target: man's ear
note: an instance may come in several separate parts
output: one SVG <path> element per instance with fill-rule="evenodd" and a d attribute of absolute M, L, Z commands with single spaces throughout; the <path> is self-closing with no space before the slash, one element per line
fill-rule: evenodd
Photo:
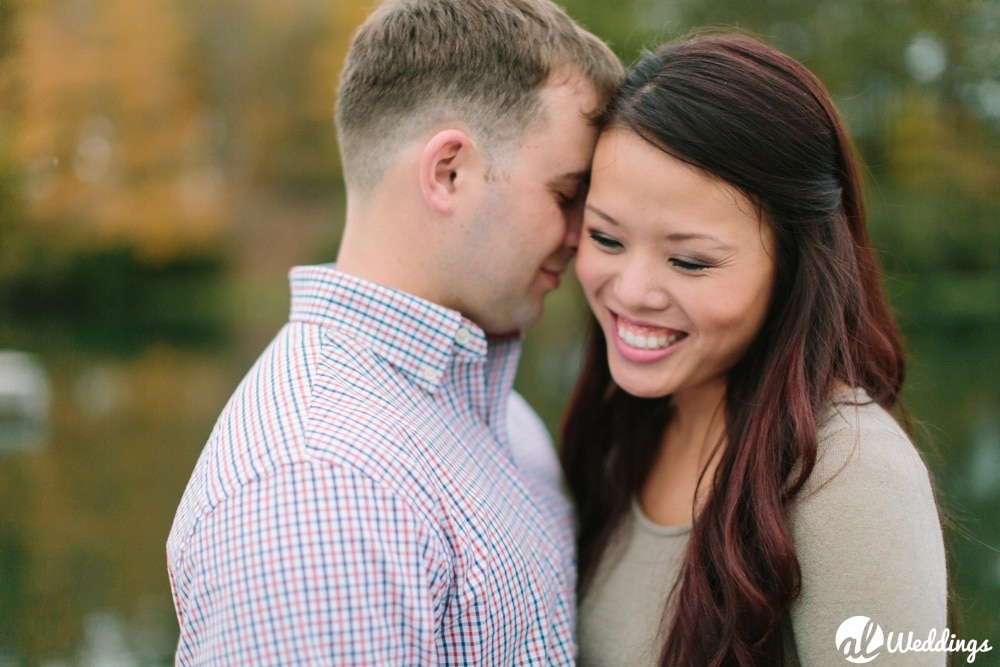
<path fill-rule="evenodd" d="M 459 188 L 472 174 L 478 162 L 478 151 L 468 134 L 458 129 L 447 129 L 437 133 L 425 144 L 420 161 L 419 179 L 421 191 L 425 199 L 434 211 L 440 214 L 449 214 L 454 211 Z"/>

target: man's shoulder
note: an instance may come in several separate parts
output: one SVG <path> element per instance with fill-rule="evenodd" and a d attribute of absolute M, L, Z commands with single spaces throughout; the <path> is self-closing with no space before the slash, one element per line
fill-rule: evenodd
<path fill-rule="evenodd" d="M 433 475 L 422 444 L 442 417 L 414 387 L 408 385 L 392 367 L 370 351 L 359 349 L 348 359 L 338 355 L 326 356 L 318 371 L 310 399 L 308 417 L 303 424 L 302 455 L 312 460 L 350 467 L 388 486 L 403 485 L 403 479 Z"/>
<path fill-rule="evenodd" d="M 203 450 L 183 502 L 210 507 L 284 466 L 305 462 L 352 467 L 361 474 L 380 480 L 392 480 L 391 473 L 401 465 L 421 469 L 408 443 L 411 438 L 407 427 L 418 413 L 389 366 L 369 350 L 336 331 L 310 324 L 292 323 L 283 328 L 248 371 L 223 410 Z"/>
<path fill-rule="evenodd" d="M 370 499 L 355 498 L 363 507 L 391 498 L 428 526 L 434 526 L 439 491 L 431 461 L 420 455 L 413 433 L 393 418 L 392 406 L 373 392 L 361 400 L 357 391 L 345 391 L 335 395 L 328 391 L 307 397 L 310 405 L 294 418 L 275 419 L 263 413 L 239 418 L 223 415 L 205 447 L 180 502 L 168 541 L 168 552 L 174 560 L 179 559 L 192 535 L 212 516 L 244 512 L 247 498 L 278 496 L 295 487 L 312 488 L 320 479 L 339 486 L 347 482 L 371 494 Z M 338 511 L 353 512 L 345 506 Z"/>

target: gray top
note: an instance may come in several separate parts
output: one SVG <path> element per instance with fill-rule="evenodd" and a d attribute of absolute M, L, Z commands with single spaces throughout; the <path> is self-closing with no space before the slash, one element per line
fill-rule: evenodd
<path fill-rule="evenodd" d="M 913 633 L 915 639 L 926 640 L 932 628 L 939 638 L 946 625 L 947 595 L 945 556 L 939 519 L 926 468 L 911 442 L 892 417 L 859 390 L 858 405 L 845 403 L 853 398 L 850 392 L 839 393 L 836 404 L 821 421 L 817 464 L 791 509 L 790 524 L 802 575 L 802 593 L 792 606 L 785 636 L 789 665 L 849 665 L 838 645 L 838 630 L 849 617 L 866 616 L 878 625 L 886 642 L 879 648 L 872 643 L 868 655 L 878 652 L 878 665 L 945 665 L 946 652 L 891 653 L 888 648 L 893 635 Z M 637 504 L 620 527 L 617 537 L 602 559 L 594 582 L 581 602 L 579 629 L 580 667 L 657 665 L 664 639 L 664 616 L 674 613 L 670 596 L 683 562 L 692 526 L 663 527 L 651 522 Z"/>

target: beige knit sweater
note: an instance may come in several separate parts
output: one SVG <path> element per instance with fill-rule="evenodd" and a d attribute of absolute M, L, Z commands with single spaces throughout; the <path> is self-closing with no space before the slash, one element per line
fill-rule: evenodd
<path fill-rule="evenodd" d="M 860 615 L 870 618 L 888 641 L 901 632 L 925 640 L 933 628 L 939 637 L 946 627 L 947 591 L 945 559 L 940 521 L 926 469 L 915 447 L 891 416 L 859 391 L 856 406 L 853 392 L 842 392 L 821 423 L 817 464 L 791 510 L 791 528 L 802 575 L 802 593 L 792 606 L 785 633 L 788 665 L 850 665 L 838 645 L 838 630 L 847 619 Z M 674 613 L 667 596 L 679 574 L 692 526 L 662 527 L 651 522 L 636 504 L 599 566 L 597 577 L 582 601 L 579 622 L 580 665 L 584 667 L 657 665 L 662 647 L 664 615 Z M 866 655 L 877 655 L 876 665 L 945 665 L 946 652 L 892 653 L 886 641 L 879 648 L 877 631 Z M 863 625 L 845 626 L 840 639 L 852 632 Z"/>

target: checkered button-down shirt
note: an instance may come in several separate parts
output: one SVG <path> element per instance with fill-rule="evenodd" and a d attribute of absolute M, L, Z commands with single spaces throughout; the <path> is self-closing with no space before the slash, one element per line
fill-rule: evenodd
<path fill-rule="evenodd" d="M 520 348 L 518 340 L 488 340 L 477 326 L 450 309 L 320 266 L 292 270 L 292 318 L 258 360 L 226 406 L 200 458 L 180 504 L 167 545 L 169 571 L 180 627 L 176 663 L 227 665 L 325 664 L 348 665 L 571 665 L 574 657 L 575 581 L 571 511 L 561 495 L 551 444 L 537 418 L 511 389 Z"/>

